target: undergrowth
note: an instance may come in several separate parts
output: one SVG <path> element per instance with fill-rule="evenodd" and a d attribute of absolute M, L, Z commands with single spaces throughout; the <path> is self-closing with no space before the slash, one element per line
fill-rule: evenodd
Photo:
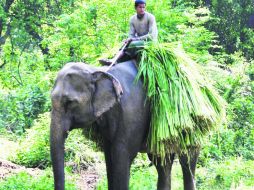
<path fill-rule="evenodd" d="M 209 164 L 205 167 L 198 166 L 196 173 L 196 183 L 197 189 L 202 190 L 249 190 L 254 189 L 254 161 L 247 161 L 240 158 L 235 158 L 231 157 L 226 160 L 221 162 L 210 160 Z M 152 167 L 149 166 L 149 161 L 141 161 L 140 156 L 132 167 L 131 171 L 130 184 L 130 190 L 156 190 L 157 172 L 154 166 Z M 173 190 L 183 190 L 183 183 L 181 167 L 179 163 L 174 163 L 172 170 L 172 186 Z M 107 181 L 105 177 L 97 184 L 97 190 L 107 190 Z M 139 163 L 144 162 L 141 164 Z"/>
<path fill-rule="evenodd" d="M 46 168 L 51 165 L 49 135 L 50 117 L 50 113 L 45 113 L 40 115 L 38 119 L 34 123 L 33 128 L 29 129 L 23 138 L 19 139 L 19 148 L 15 151 L 17 152 L 8 159 L 17 164 L 22 165 L 28 167 L 38 167 L 42 169 Z M 65 161 L 76 170 L 81 167 L 86 168 L 96 162 L 100 162 L 101 155 L 97 152 L 94 151 L 95 147 L 95 143 L 85 138 L 82 134 L 82 130 L 75 130 L 70 132 L 66 140 L 65 147 Z"/>
<path fill-rule="evenodd" d="M 0 190 L 50 190 L 54 189 L 53 177 L 50 171 L 46 171 L 43 175 L 39 176 L 32 176 L 25 172 L 21 172 L 17 174 L 11 176 L 5 179 L 0 181 Z M 77 190 L 77 188 L 73 181 L 73 180 L 68 179 L 70 180 L 67 180 L 65 187 L 66 190 Z"/>

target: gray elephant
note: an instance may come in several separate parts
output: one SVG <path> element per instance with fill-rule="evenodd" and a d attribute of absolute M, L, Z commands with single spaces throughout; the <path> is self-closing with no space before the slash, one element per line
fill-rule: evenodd
<path fill-rule="evenodd" d="M 146 141 L 150 123 L 150 109 L 147 101 L 146 92 L 142 84 L 141 80 L 134 82 L 138 71 L 133 60 L 117 64 L 105 73 L 105 67 L 95 67 L 81 63 L 68 63 L 59 72 L 51 95 L 52 101 L 52 115 L 50 133 L 50 145 L 54 176 L 55 190 L 64 190 L 64 143 L 69 131 L 76 128 L 98 127 L 98 133 L 102 135 L 103 148 L 105 155 L 108 184 L 108 190 L 129 190 L 130 165 L 139 151 L 143 148 Z M 191 151 L 191 157 L 189 161 L 186 155 L 178 156 L 182 167 L 184 179 L 184 190 L 191 190 L 195 189 L 194 179 L 195 169 L 199 151 Z M 174 153 L 167 157 L 166 162 L 163 166 L 159 157 L 155 163 L 158 173 L 158 177 L 157 190 L 171 190 L 171 170 L 174 157 Z M 149 159 L 155 156 L 149 154 Z"/>

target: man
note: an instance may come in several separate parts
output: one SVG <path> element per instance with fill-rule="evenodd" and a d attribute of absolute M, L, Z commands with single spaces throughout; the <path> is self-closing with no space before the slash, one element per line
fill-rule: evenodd
<path fill-rule="evenodd" d="M 110 65 L 114 60 L 118 60 L 123 57 L 125 53 L 132 57 L 134 56 L 137 48 L 143 46 L 143 42 L 153 40 L 151 41 L 156 41 L 158 36 L 158 32 L 155 18 L 152 14 L 145 11 L 146 5 L 146 1 L 144 0 L 135 0 L 135 6 L 136 14 L 132 16 L 130 20 L 130 24 L 129 37 L 125 42 L 129 46 L 123 51 L 124 52 L 119 54 L 114 58 L 110 60 L 108 59 L 101 59 L 100 62 L 104 65 Z"/>
<path fill-rule="evenodd" d="M 136 0 L 135 3 L 136 14 L 131 17 L 130 21 L 130 25 L 129 38 L 125 41 L 129 42 L 127 41 L 147 40 L 157 40 L 158 32 L 156 24 L 155 18 L 152 14 L 145 11 L 146 5 L 146 1 L 144 0 Z"/>

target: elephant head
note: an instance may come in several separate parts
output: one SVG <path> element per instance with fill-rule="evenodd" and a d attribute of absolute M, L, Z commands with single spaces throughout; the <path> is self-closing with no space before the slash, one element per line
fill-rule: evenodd
<path fill-rule="evenodd" d="M 64 142 L 68 132 L 74 128 L 78 128 L 88 126 L 100 116 L 107 111 L 119 101 L 122 93 L 122 89 L 120 83 L 115 77 L 108 73 L 94 69 L 90 66 L 80 63 L 69 63 L 59 72 L 51 95 L 52 105 L 52 110 L 50 132 L 50 139 L 51 145 L 50 145 L 54 176 L 55 184 L 55 189 L 60 190 L 64 190 Z"/>

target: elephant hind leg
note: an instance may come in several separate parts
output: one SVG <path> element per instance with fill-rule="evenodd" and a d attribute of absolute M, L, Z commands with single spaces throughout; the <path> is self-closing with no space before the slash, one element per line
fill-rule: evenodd
<path fill-rule="evenodd" d="M 182 168 L 184 184 L 184 190 L 194 190 L 196 189 L 195 184 L 195 175 L 196 165 L 198 160 L 199 152 L 200 152 L 199 148 L 194 147 L 189 149 L 189 158 L 187 154 L 180 154 L 179 156 L 179 160 Z"/>
<path fill-rule="evenodd" d="M 165 157 L 166 161 L 163 165 L 161 158 L 157 157 L 156 160 L 154 160 L 152 155 L 150 154 L 148 154 L 149 158 L 154 164 L 157 170 L 158 174 L 157 190 L 171 190 L 171 173 L 173 162 L 175 155 L 176 154 L 170 154 L 166 159 Z"/>

